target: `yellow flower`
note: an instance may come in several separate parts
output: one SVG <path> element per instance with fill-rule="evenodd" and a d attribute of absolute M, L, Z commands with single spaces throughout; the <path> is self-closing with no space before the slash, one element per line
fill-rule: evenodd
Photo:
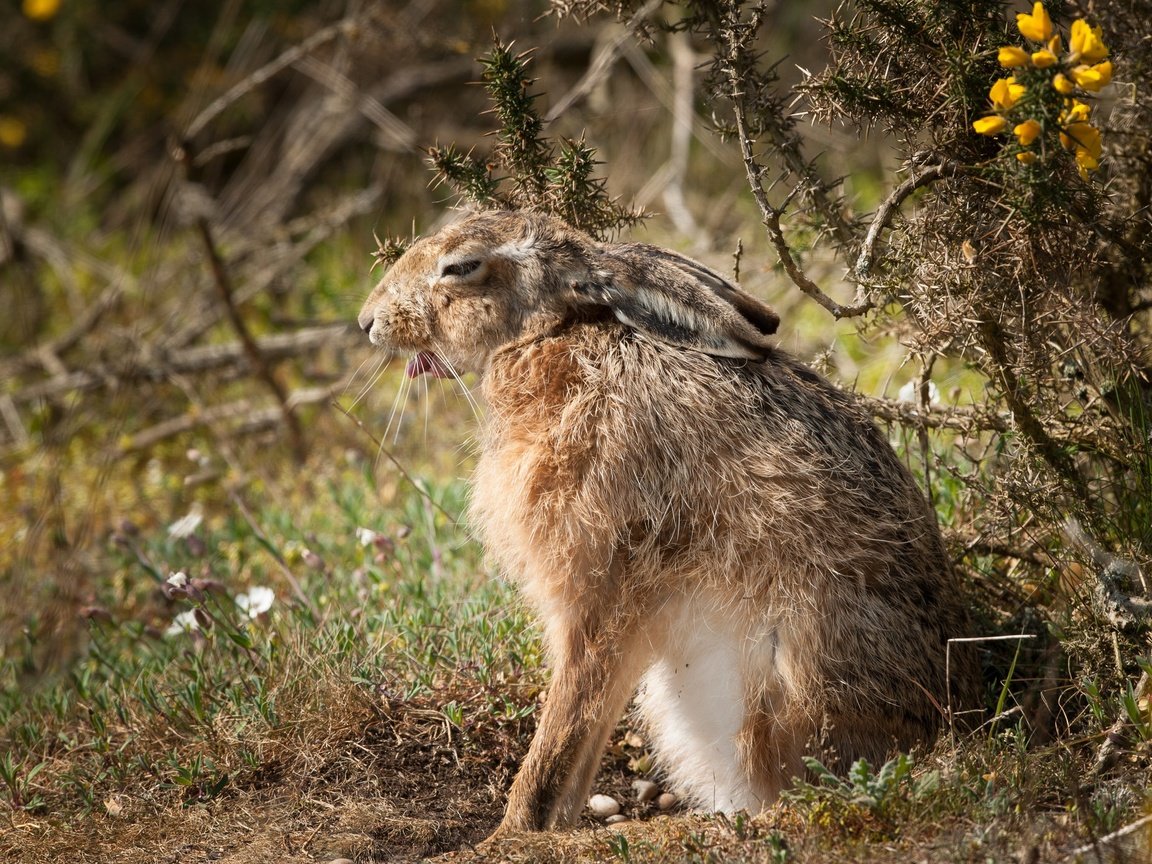
<path fill-rule="evenodd" d="M 990 90 L 989 95 L 994 106 L 1005 110 L 1013 107 L 1026 90 L 1024 86 L 1016 83 L 1015 78 L 1010 76 L 996 81 Z"/>
<path fill-rule="evenodd" d="M 1066 148 L 1070 149 L 1074 146 L 1077 150 L 1079 159 L 1079 151 L 1083 150 L 1095 159 L 1099 159 L 1102 151 L 1101 133 L 1098 129 L 1087 123 L 1073 123 L 1065 128 L 1061 136 L 1061 141 Z"/>
<path fill-rule="evenodd" d="M 993 136 L 1001 133 L 1008 126 L 1008 121 L 1004 118 L 998 115 L 991 115 L 979 119 L 973 122 L 973 127 L 976 132 L 983 135 Z"/>
<path fill-rule="evenodd" d="M 1091 154 L 1088 150 L 1081 148 L 1076 151 L 1076 161 L 1078 165 L 1089 170 L 1097 170 L 1099 166 L 1098 159 Z"/>
<path fill-rule="evenodd" d="M 1078 58 L 1091 63 L 1102 60 L 1109 54 L 1108 49 L 1103 42 L 1101 26 L 1093 28 L 1085 21 L 1081 19 L 1072 23 L 1070 37 L 1070 49 Z"/>
<path fill-rule="evenodd" d="M 47 21 L 54 17 L 57 13 L 61 4 L 60 0 L 23 0 L 22 9 L 24 15 L 28 18 L 35 21 Z"/>
<path fill-rule="evenodd" d="M 1057 55 L 1060 52 L 1062 44 L 1060 34 L 1056 34 L 1047 42 L 1047 50 Z"/>
<path fill-rule="evenodd" d="M 1031 165 L 1036 162 L 1037 157 L 1036 153 L 1031 151 L 1024 151 L 1016 154 L 1016 159 L 1024 165 Z"/>
<path fill-rule="evenodd" d="M 1077 85 L 1090 92 L 1097 92 L 1110 83 L 1112 72 L 1112 65 L 1109 60 L 1092 66 L 1080 65 L 1073 68 L 1070 73 Z"/>
<path fill-rule="evenodd" d="M 1047 49 L 1039 50 L 1031 55 L 1031 61 L 1034 66 L 1041 69 L 1050 67 L 1058 62 L 1056 55 Z"/>
<path fill-rule="evenodd" d="M 1076 152 L 1075 158 L 1077 164 L 1078 172 L 1083 180 L 1087 181 L 1089 172 L 1097 170 L 1099 166 L 1098 158 L 1093 156 L 1090 152 L 1080 147 Z"/>
<path fill-rule="evenodd" d="M 1017 15 L 1017 21 L 1018 29 L 1024 37 L 1037 42 L 1045 42 L 1053 36 L 1053 26 L 1051 20 L 1042 3 L 1036 1 L 1031 14 L 1021 13 Z"/>
<path fill-rule="evenodd" d="M 1000 65 L 1006 68 L 1010 68 L 1023 67 L 1029 65 L 1030 59 L 1028 52 L 1021 48 L 1014 46 L 1004 46 L 999 49 L 998 58 Z"/>
<path fill-rule="evenodd" d="M 24 142 L 27 136 L 27 127 L 20 119 L 6 115 L 0 115 L 0 146 L 12 150 L 18 149 Z"/>
<path fill-rule="evenodd" d="M 1062 73 L 1058 73 L 1053 79 L 1052 83 L 1054 88 L 1061 94 L 1067 96 L 1074 92 L 1075 88 L 1075 84 Z"/>
<path fill-rule="evenodd" d="M 1039 122 L 1033 119 L 1029 119 L 1015 126 L 1013 132 L 1017 137 L 1021 146 L 1028 146 L 1032 144 L 1041 133 L 1042 128 Z"/>
<path fill-rule="evenodd" d="M 1091 112 L 1091 106 L 1078 100 L 1066 100 L 1067 109 L 1060 116 L 1061 122 L 1066 124 L 1073 123 L 1078 123 L 1087 121 Z"/>

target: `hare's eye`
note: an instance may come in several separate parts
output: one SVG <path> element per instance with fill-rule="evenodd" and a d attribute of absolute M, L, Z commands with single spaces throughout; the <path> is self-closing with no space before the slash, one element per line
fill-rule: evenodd
<path fill-rule="evenodd" d="M 441 277 L 453 276 L 462 277 L 469 275 L 477 270 L 481 264 L 480 260 L 473 259 L 446 264 L 442 267 Z"/>

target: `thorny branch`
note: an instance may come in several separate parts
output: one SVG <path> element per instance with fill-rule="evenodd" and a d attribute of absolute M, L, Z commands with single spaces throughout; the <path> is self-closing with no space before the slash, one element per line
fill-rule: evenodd
<path fill-rule="evenodd" d="M 950 161 L 944 161 L 917 172 L 913 158 L 912 176 L 897 186 L 881 204 L 874 215 L 873 220 L 866 234 L 854 271 L 857 278 L 863 279 L 870 275 L 875 256 L 875 247 L 881 232 L 889 226 L 894 215 L 904 201 L 915 191 L 943 178 L 953 176 L 963 171 L 965 167 Z"/>
<path fill-rule="evenodd" d="M 1076 468 L 1062 448 L 1049 434 L 1043 423 L 1036 417 L 1023 390 L 1016 372 L 1008 357 L 1002 329 L 988 314 L 979 326 L 981 341 L 1003 386 L 1004 398 L 1012 415 L 1015 426 L 1036 451 L 1062 479 L 1072 487 L 1083 501 L 1091 500 L 1083 481 Z"/>
<path fill-rule="evenodd" d="M 876 398 L 856 394 L 857 401 L 875 418 L 917 429 L 948 429 L 970 434 L 986 431 L 1006 432 L 1011 428 L 1011 417 L 988 410 L 968 407 L 954 407 L 942 410 L 927 409 L 916 403 Z"/>
<path fill-rule="evenodd" d="M 722 32 L 728 54 L 723 69 L 728 78 L 738 140 L 748 180 L 770 240 L 789 278 L 802 292 L 816 301 L 837 319 L 859 317 L 875 307 L 871 301 L 859 298 L 853 305 L 842 305 L 831 298 L 805 274 L 793 255 L 782 230 L 781 221 L 783 209 L 772 206 L 763 181 L 765 169 L 756 156 L 753 137 L 749 128 L 745 70 L 755 64 L 750 44 L 759 29 L 764 10 L 763 4 L 757 4 L 749 22 L 730 21 Z M 789 168 L 800 178 L 796 190 L 805 189 L 815 202 L 822 216 L 832 225 L 839 241 L 846 244 L 851 240 L 850 231 L 838 211 L 825 196 L 815 190 L 823 190 L 823 183 L 803 159 L 794 136 L 785 137 L 780 130 L 771 130 L 770 143 L 783 157 Z"/>

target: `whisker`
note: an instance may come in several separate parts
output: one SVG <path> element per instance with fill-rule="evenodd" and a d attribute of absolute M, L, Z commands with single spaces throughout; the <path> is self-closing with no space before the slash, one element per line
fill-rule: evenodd
<path fill-rule="evenodd" d="M 461 374 L 457 371 L 451 361 L 441 354 L 436 345 L 434 345 L 437 349 L 437 355 L 444 366 L 459 385 L 464 396 L 468 402 L 474 418 L 478 423 L 481 419 L 481 413 L 478 402 L 467 385 L 463 382 Z"/>
<path fill-rule="evenodd" d="M 403 399 L 397 406 L 401 409 L 396 415 L 396 427 L 392 439 L 392 447 L 397 445 L 402 425 L 403 415 L 406 408 L 407 402 L 412 392 L 414 384 L 414 379 L 408 377 L 406 373 L 405 374 L 400 391 L 403 395 Z M 388 426 L 391 427 L 391 418 Z"/>
<path fill-rule="evenodd" d="M 431 386 L 428 380 L 428 375 L 421 375 L 421 383 L 422 395 L 421 399 L 423 410 L 423 443 L 427 449 L 430 415 Z"/>
<path fill-rule="evenodd" d="M 358 367 L 352 372 L 347 381 L 344 388 L 341 392 L 341 396 L 345 395 L 367 363 L 368 364 L 376 355 L 376 352 L 370 352 L 364 359 Z"/>
<path fill-rule="evenodd" d="M 382 442 L 387 440 L 392 427 L 393 422 L 396 421 L 399 429 L 398 412 L 402 413 L 402 407 L 407 398 L 406 394 L 410 380 L 405 372 L 402 377 L 400 383 L 393 401 L 392 409 L 389 415 L 387 423 L 381 438 Z"/>
<path fill-rule="evenodd" d="M 350 407 L 354 407 L 360 403 L 379 381 L 383 376 L 387 362 L 391 359 L 391 353 L 384 355 L 380 360 L 368 379 L 368 381 L 353 401 Z"/>

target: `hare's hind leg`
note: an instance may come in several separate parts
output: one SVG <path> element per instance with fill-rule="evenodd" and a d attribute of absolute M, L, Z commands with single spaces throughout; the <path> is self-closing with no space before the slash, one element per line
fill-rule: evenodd
<path fill-rule="evenodd" d="M 803 757 L 814 734 L 814 726 L 803 706 L 794 699 L 787 697 L 774 681 L 764 682 L 749 682 L 753 685 L 745 695 L 747 710 L 737 739 L 741 762 L 748 774 L 751 787 L 757 790 L 762 807 L 774 802 L 782 791 L 791 786 L 795 778 L 805 776 Z"/>
<path fill-rule="evenodd" d="M 495 834 L 560 827 L 572 822 L 579 814 L 607 740 L 634 689 L 643 660 L 633 637 L 635 621 L 553 622 L 548 633 L 555 657 L 553 675 L 536 733 L 510 791 L 506 814 Z"/>

